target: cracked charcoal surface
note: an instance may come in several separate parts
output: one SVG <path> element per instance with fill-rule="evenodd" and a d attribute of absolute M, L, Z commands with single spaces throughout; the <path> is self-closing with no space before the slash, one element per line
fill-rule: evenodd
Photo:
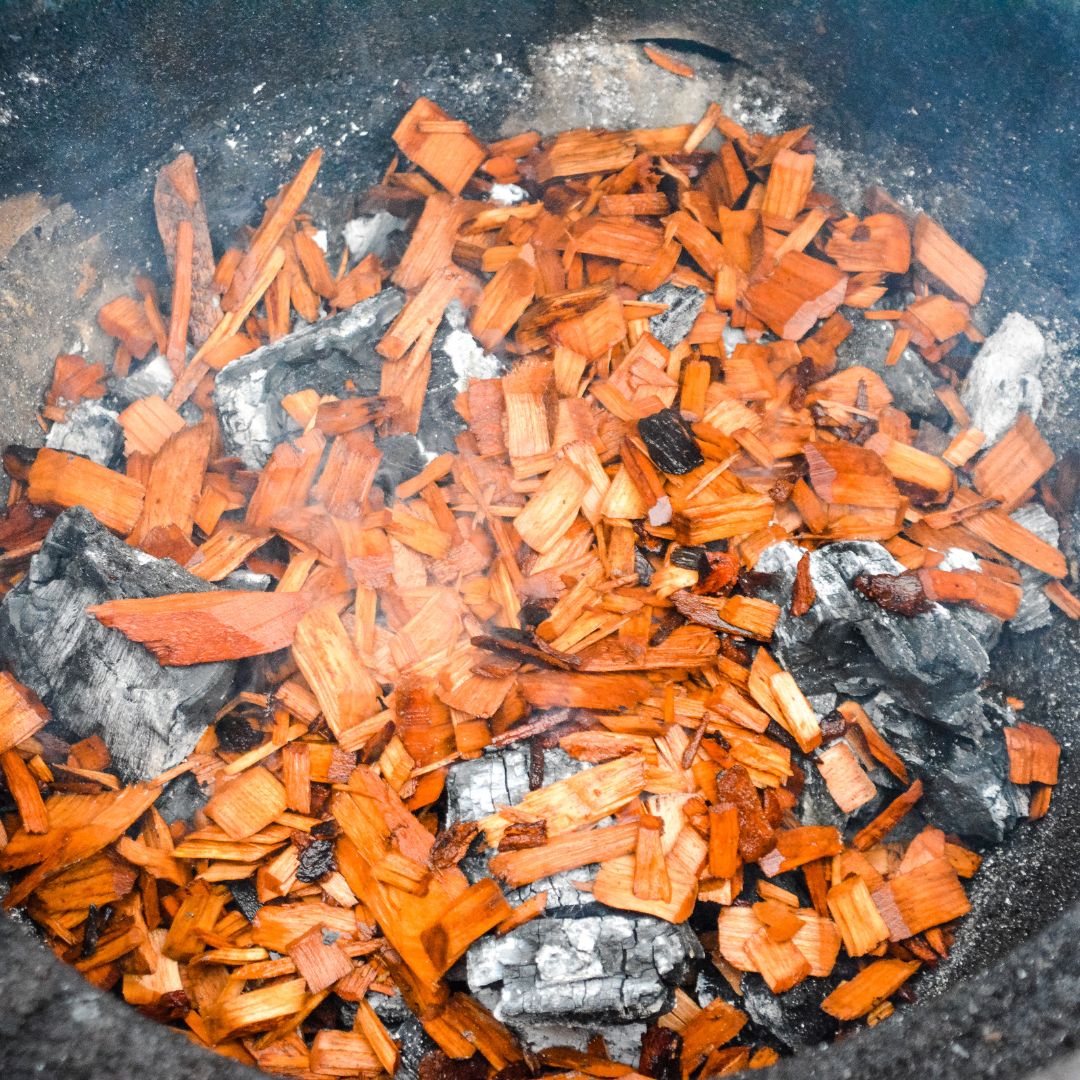
<path fill-rule="evenodd" d="M 685 925 L 675 926 L 652 917 L 609 914 L 576 918 L 545 918 L 528 923 L 501 937 L 486 937 L 475 944 L 466 956 L 469 988 L 502 1021 L 527 1033 L 534 1020 L 564 1023 L 575 1027 L 649 1020 L 670 1007 L 674 987 L 689 978 L 702 950 L 694 933 Z"/>
<path fill-rule="evenodd" d="M 446 783 L 447 806 L 446 821 L 447 826 L 464 821 L 475 821 L 495 812 L 498 805 L 514 805 L 529 792 L 529 766 L 532 751 L 528 745 L 516 745 L 497 753 L 486 753 L 479 758 L 459 763 L 449 772 Z M 591 895 L 574 887 L 573 881 L 593 880 L 597 871 L 596 865 L 559 873 L 520 888 L 504 890 L 510 903 L 516 905 L 544 890 L 548 891 L 548 911 L 558 908 L 578 908 L 591 903 Z M 575 760 L 559 748 L 544 751 L 544 782 L 548 784 L 567 777 L 589 767 L 587 763 Z M 459 865 L 472 882 L 488 875 L 487 864 L 491 852 L 470 852 Z"/>
<path fill-rule="evenodd" d="M 81 507 L 60 515 L 32 560 L 26 578 L 5 597 L 0 609 L 0 657 L 19 679 L 39 694 L 57 723 L 80 738 L 96 734 L 104 738 L 120 776 L 127 781 L 151 777 L 184 759 L 229 693 L 237 665 L 222 663 L 163 668 L 144 647 L 128 640 L 117 630 L 106 628 L 84 610 L 89 605 L 111 599 L 209 591 L 212 587 L 168 560 L 153 559 L 113 536 Z"/>
<path fill-rule="evenodd" d="M 1031 320 L 1016 312 L 1009 312 L 981 347 L 972 364 L 961 390 L 961 401 L 970 414 L 972 424 L 986 434 L 985 447 L 991 447 L 1011 427 L 1020 411 L 1026 411 L 1036 420 L 1042 404 L 1043 390 L 1039 372 L 1046 354 L 1046 341 L 1039 329 Z"/>
<path fill-rule="evenodd" d="M 373 348 L 405 302 L 401 291 L 388 289 L 335 316 L 302 328 L 227 365 L 218 375 L 213 393 L 227 452 L 240 457 L 249 468 L 261 469 L 275 446 L 289 436 L 299 434 L 300 428 L 281 408 L 280 399 L 308 386 L 327 394 L 373 396 L 378 393 L 382 360 Z M 347 392 L 345 384 L 351 380 L 354 389 Z"/>
<path fill-rule="evenodd" d="M 80 403 L 69 411 L 67 420 L 53 424 L 45 440 L 46 447 L 80 455 L 105 466 L 109 466 L 118 459 L 123 448 L 124 438 L 123 430 L 117 421 L 118 413 L 96 400 L 87 400 Z"/>
<path fill-rule="evenodd" d="M 912 618 L 892 615 L 857 594 L 849 585 L 858 574 L 897 574 L 904 568 L 878 543 L 836 543 L 810 553 L 810 567 L 817 598 L 808 615 L 796 618 L 789 613 L 788 604 L 796 567 L 803 551 L 788 541 L 765 549 L 756 568 L 777 575 L 763 595 L 783 606 L 774 639 L 776 655 L 810 693 L 834 690 L 850 694 L 869 693 L 886 686 L 904 706 L 940 724 L 962 728 L 969 720 L 973 693 L 989 670 L 989 657 L 977 637 L 944 607 L 936 604 L 931 612 Z"/>
<path fill-rule="evenodd" d="M 668 283 L 640 297 L 642 302 L 669 304 L 668 310 L 649 319 L 650 333 L 668 348 L 673 348 L 686 337 L 698 316 L 704 303 L 705 295 L 703 291 L 694 286 L 682 287 Z"/>
<path fill-rule="evenodd" d="M 155 807 L 168 825 L 178 821 L 191 821 L 196 811 L 201 810 L 205 805 L 209 797 L 200 786 L 194 774 L 189 772 L 181 775 L 166 785 L 155 803 Z"/>

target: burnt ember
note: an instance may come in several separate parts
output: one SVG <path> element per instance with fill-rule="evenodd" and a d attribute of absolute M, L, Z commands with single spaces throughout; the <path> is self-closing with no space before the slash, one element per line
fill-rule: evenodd
<path fill-rule="evenodd" d="M 682 1037 L 671 1029 L 653 1025 L 648 1028 L 641 1039 L 641 1053 L 637 1070 L 643 1075 L 659 1080 L 679 1080 L 681 1073 L 680 1063 L 682 1046 Z"/>
<path fill-rule="evenodd" d="M 911 618 L 928 612 L 932 606 L 917 575 L 906 573 L 897 575 L 881 574 L 860 574 L 854 578 L 853 585 L 862 595 L 888 612 Z"/>

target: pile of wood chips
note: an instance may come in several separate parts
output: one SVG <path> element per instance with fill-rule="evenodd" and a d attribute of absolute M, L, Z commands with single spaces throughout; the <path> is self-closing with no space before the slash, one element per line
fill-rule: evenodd
<path fill-rule="evenodd" d="M 368 200 L 415 221 L 407 249 L 395 267 L 372 256 L 333 272 L 301 207 L 320 164 L 317 150 L 268 206 L 261 224 L 215 262 L 191 158 L 162 170 L 156 200 L 174 286 L 166 320 L 151 281 L 101 309 L 100 324 L 119 339 L 113 373 L 159 349 L 178 377 L 169 398 L 147 397 L 125 411 L 126 472 L 46 448 L 30 462 L 10 455 L 11 501 L 0 531 L 5 591 L 18 582 L 54 513 L 80 504 L 130 543 L 215 582 L 242 566 L 277 579 L 270 593 L 227 590 L 101 604 L 91 612 L 172 666 L 274 653 L 268 693 L 244 692 L 224 709 L 250 727 L 254 749 L 230 752 L 210 727 L 187 762 L 153 782 L 121 787 L 100 738 L 68 746 L 41 731 L 48 714 L 12 677 L 0 674 L 0 761 L 17 810 L 0 825 L 0 870 L 17 873 L 3 907 L 24 906 L 56 951 L 92 981 L 219 1052 L 279 1074 L 316 1077 L 394 1074 L 400 1051 L 365 997 L 399 992 L 448 1059 L 484 1061 L 492 1072 L 714 1077 L 776 1061 L 776 1050 L 735 1043 L 747 1017 L 721 999 L 701 1009 L 684 992 L 647 1038 L 642 1062 L 611 1063 L 603 1045 L 530 1054 L 501 1022 L 443 978 L 474 940 L 543 916 L 545 896 L 511 908 L 502 889 L 599 862 L 592 896 L 606 906 L 684 922 L 700 899 L 724 905 L 706 950 L 731 982 L 757 971 L 776 994 L 833 969 L 841 949 L 864 965 L 822 1004 L 836 1019 L 881 1021 L 904 982 L 948 953 L 980 857 L 932 826 L 905 846 L 888 837 L 923 791 L 859 706 L 848 701 L 824 728 L 798 686 L 768 652 L 780 608 L 756 596 L 751 569 L 766 546 L 791 537 L 807 549 L 845 539 L 879 540 L 910 572 L 876 587 L 886 607 L 905 597 L 971 606 L 1006 620 L 1018 609 L 1020 562 L 1054 577 L 1047 595 L 1073 619 L 1080 604 L 1063 586 L 1064 556 L 1010 518 L 1053 465 L 1055 456 L 1026 415 L 993 447 L 964 415 L 949 354 L 961 339 L 981 340 L 971 320 L 986 272 L 938 223 L 871 189 L 861 218 L 816 188 L 809 129 L 753 135 L 712 105 L 698 123 L 654 130 L 530 132 L 484 145 L 465 124 L 420 98 L 394 132 L 400 153 Z M 223 365 L 309 321 L 374 295 L 392 281 L 409 299 L 383 338 L 381 395 L 337 400 L 304 389 L 282 403 L 305 431 L 256 474 L 224 456 L 210 388 Z M 474 381 L 456 400 L 468 432 L 387 500 L 371 482 L 380 457 L 371 435 L 417 431 L 435 329 L 456 298 L 482 346 L 513 358 L 505 377 Z M 482 821 L 439 832 L 438 801 L 454 763 L 541 733 L 574 708 L 558 745 L 594 766 Z M 914 429 L 878 375 L 861 365 L 837 370 L 836 350 L 858 317 L 894 322 L 889 363 L 929 363 L 960 432 L 940 458 L 913 447 Z M 846 814 L 872 799 L 875 762 L 907 784 L 905 792 L 855 835 L 800 823 L 792 814 L 805 771 L 817 769 Z M 1032 817 L 1046 813 L 1060 751 L 1046 730 L 1023 723 L 1006 731 L 1013 782 L 1033 785 Z M 669 282 L 708 294 L 687 338 L 669 350 L 648 329 L 665 307 L 638 297 Z M 104 365 L 60 356 L 42 417 L 59 421 L 75 402 L 104 394 Z M 190 769 L 213 795 L 193 821 L 167 826 L 153 805 L 165 780 Z M 456 864 L 481 832 L 496 876 L 470 886 Z M 330 993 L 359 1005 L 351 1032 L 321 1025 L 319 1008 Z M 265 904 L 251 919 L 233 907 L 226 883 L 248 878 Z M 523 185 L 530 197 L 512 206 L 484 200 L 493 182 Z M 975 552 L 981 572 L 937 568 L 951 546 Z M 792 606 L 803 614 L 816 602 L 805 558 Z M 916 298 L 901 311 L 872 306 L 902 284 Z M 770 878 L 799 871 L 811 906 Z M 287 564 L 259 552 L 275 536 L 289 545 Z M 189 425 L 176 410 L 190 397 L 205 417 Z M 725 350 L 724 328 L 741 328 L 748 342 Z M 764 878 L 744 891 L 743 867 L 756 862 Z"/>

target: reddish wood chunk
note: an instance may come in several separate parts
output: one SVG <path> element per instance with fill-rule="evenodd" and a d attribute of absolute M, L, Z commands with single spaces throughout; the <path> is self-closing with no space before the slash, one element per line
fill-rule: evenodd
<path fill-rule="evenodd" d="M 127 535 L 135 525 L 142 511 L 144 495 L 143 484 L 82 457 L 49 449 L 41 449 L 29 471 L 27 495 L 32 503 L 56 506 L 65 509 L 80 505 L 86 507 L 102 524 L 116 532 Z"/>
<path fill-rule="evenodd" d="M 33 692 L 18 682 L 8 673 L 0 671 L 0 755 L 11 750 L 41 729 L 50 719 L 48 711 Z"/>
<path fill-rule="evenodd" d="M 972 305 L 979 303 L 986 278 L 986 269 L 965 250 L 936 222 L 926 214 L 920 214 L 915 221 L 913 239 L 913 258 L 915 266 L 933 283 L 941 287 L 947 292 Z"/>
<path fill-rule="evenodd" d="M 1060 756 L 1060 747 L 1054 736 L 1043 727 L 1022 722 L 1013 727 L 1005 727 L 1004 732 L 1010 764 L 1010 782 L 1021 784 L 1034 783 L 1053 785 L 1058 782 L 1058 768 Z"/>
<path fill-rule="evenodd" d="M 330 987 L 336 982 L 349 974 L 352 969 L 352 963 L 339 944 L 339 934 L 322 926 L 313 928 L 293 942 L 288 951 L 298 973 L 304 978 L 311 993 L 317 993 Z"/>
<path fill-rule="evenodd" d="M 846 1021 L 854 1020 L 868 1013 L 881 1002 L 892 996 L 919 969 L 920 963 L 886 959 L 872 962 L 853 978 L 842 983 L 824 999 L 821 1006 L 824 1011 L 839 1020 Z"/>
<path fill-rule="evenodd" d="M 466 123 L 454 120 L 430 99 L 420 97 L 399 123 L 392 136 L 394 141 L 405 156 L 422 168 L 454 195 L 459 194 L 488 154 L 485 147 L 474 135 Z"/>
<path fill-rule="evenodd" d="M 155 598 L 114 600 L 90 607 L 88 611 L 106 625 L 119 630 L 131 639 L 144 645 L 164 664 L 181 666 L 223 660 L 231 660 L 273 652 L 291 643 L 298 623 L 309 607 L 308 600 L 300 593 L 259 593 L 243 590 L 219 590 L 215 592 L 179 594 Z"/>

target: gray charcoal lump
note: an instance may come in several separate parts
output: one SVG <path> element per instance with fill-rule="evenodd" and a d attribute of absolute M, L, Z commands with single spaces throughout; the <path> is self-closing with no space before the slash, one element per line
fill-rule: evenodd
<path fill-rule="evenodd" d="M 276 444 L 301 431 L 280 405 L 281 397 L 309 387 L 325 394 L 345 395 L 350 380 L 358 396 L 373 396 L 378 393 L 382 359 L 373 349 L 405 302 L 402 292 L 389 288 L 338 315 L 304 327 L 227 365 L 217 376 L 214 396 L 227 453 L 240 457 L 249 468 L 261 470 Z"/>
<path fill-rule="evenodd" d="M 237 664 L 219 663 L 163 668 L 147 650 L 85 612 L 88 606 L 108 600 L 208 591 L 214 588 L 172 562 L 147 556 L 111 534 L 85 509 L 73 508 L 57 518 L 21 583 L 0 603 L 0 658 L 18 679 L 36 691 L 59 724 L 79 738 L 99 734 L 108 747 L 120 776 L 126 781 L 150 778 L 184 759 L 231 691 Z"/>
<path fill-rule="evenodd" d="M 527 744 L 513 746 L 496 753 L 486 753 L 478 758 L 460 763 L 450 770 L 446 784 L 447 803 L 446 822 L 447 826 L 466 821 L 475 821 L 496 812 L 497 805 L 514 805 L 528 793 L 531 750 Z M 580 907 L 591 902 L 591 897 L 574 886 L 573 881 L 589 880 L 597 874 L 594 866 L 560 873 L 514 890 L 504 890 L 510 903 L 516 905 L 543 891 L 548 891 L 548 908 Z M 544 752 L 544 784 L 563 779 L 590 766 L 557 749 Z M 461 868 L 473 882 L 487 875 L 487 854 L 471 853 L 461 862 Z"/>
<path fill-rule="evenodd" d="M 651 334 L 668 348 L 674 348 L 688 335 L 701 310 L 705 300 L 705 293 L 695 286 L 682 287 L 668 283 L 640 297 L 641 302 L 669 305 L 667 311 L 651 317 L 649 321 Z"/>
<path fill-rule="evenodd" d="M 940 604 L 928 613 L 912 618 L 891 614 L 859 595 L 850 585 L 858 574 L 898 574 L 904 569 L 879 543 L 833 543 L 810 554 L 810 570 L 817 597 L 807 616 L 791 616 L 788 601 L 802 549 L 787 541 L 764 550 L 755 569 L 775 576 L 761 594 L 784 608 L 774 634 L 775 655 L 808 692 L 870 693 L 882 686 L 888 688 L 905 707 L 940 724 L 962 727 L 968 722 L 974 692 L 989 671 L 989 655 L 975 634 Z"/>
<path fill-rule="evenodd" d="M 650 1020 L 670 1007 L 674 987 L 689 979 L 702 950 L 691 928 L 648 917 L 606 913 L 602 915 L 534 920 L 501 937 L 484 937 L 466 955 L 469 989 L 502 1021 L 527 1031 L 534 1020 L 578 1026 Z"/>
<path fill-rule="evenodd" d="M 45 444 L 48 448 L 80 455 L 107 467 L 118 460 L 124 444 L 124 433 L 118 422 L 118 412 L 95 400 L 86 400 L 69 410 L 67 420 L 53 424 L 46 438 Z"/>

